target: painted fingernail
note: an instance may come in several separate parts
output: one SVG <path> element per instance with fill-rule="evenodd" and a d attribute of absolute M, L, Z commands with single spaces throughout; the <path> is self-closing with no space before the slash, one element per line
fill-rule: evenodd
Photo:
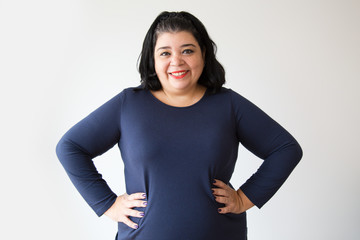
<path fill-rule="evenodd" d="M 216 191 L 212 190 L 212 194 L 213 193 Z"/>
<path fill-rule="evenodd" d="M 144 217 L 142 216 L 146 215 L 144 213 L 140 213 L 140 216 Z"/>
<path fill-rule="evenodd" d="M 143 205 L 146 206 L 147 204 L 147 202 L 143 202 Z"/>
<path fill-rule="evenodd" d="M 143 197 L 146 197 L 146 194 L 142 194 Z"/>
<path fill-rule="evenodd" d="M 221 209 L 218 209 L 218 212 L 221 212 Z"/>
<path fill-rule="evenodd" d="M 216 180 L 213 180 L 213 183 L 216 183 Z"/>
<path fill-rule="evenodd" d="M 134 226 L 135 229 L 138 229 L 138 225 L 136 223 Z"/>

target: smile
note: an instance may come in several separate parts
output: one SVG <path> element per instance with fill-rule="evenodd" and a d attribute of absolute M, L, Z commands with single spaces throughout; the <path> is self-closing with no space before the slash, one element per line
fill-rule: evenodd
<path fill-rule="evenodd" d="M 185 77 L 186 75 L 189 71 L 175 71 L 177 72 L 173 72 L 169 73 L 169 74 L 177 79 L 179 79 Z"/>

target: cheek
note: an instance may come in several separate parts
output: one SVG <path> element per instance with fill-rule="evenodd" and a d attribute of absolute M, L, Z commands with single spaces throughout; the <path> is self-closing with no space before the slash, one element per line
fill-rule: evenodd
<path fill-rule="evenodd" d="M 202 59 L 199 59 L 195 61 L 192 63 L 192 68 L 195 69 L 200 72 L 202 71 L 204 67 L 204 63 Z"/>
<path fill-rule="evenodd" d="M 161 83 L 163 84 L 163 80 L 164 82 L 168 77 L 166 64 L 159 62 L 161 63 L 157 62 L 159 63 L 155 64 L 155 71 L 158 78 Z"/>
<path fill-rule="evenodd" d="M 155 70 L 157 74 L 164 74 L 162 73 L 166 72 L 167 68 L 167 66 L 165 62 L 161 61 L 159 61 L 155 60 Z"/>

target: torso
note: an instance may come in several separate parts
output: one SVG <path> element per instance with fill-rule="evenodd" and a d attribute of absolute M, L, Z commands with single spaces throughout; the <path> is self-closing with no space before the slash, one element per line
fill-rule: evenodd
<path fill-rule="evenodd" d="M 246 231 L 246 220 L 245 213 L 238 215 L 233 214 L 221 215 L 216 211 L 221 205 L 214 200 L 211 189 L 214 178 L 228 182 L 231 177 L 237 157 L 238 143 L 235 121 L 230 101 L 230 95 L 226 91 L 213 95 L 207 92 L 198 95 L 197 101 L 189 102 L 187 106 L 178 107 L 174 106 L 169 102 L 160 100 L 148 90 L 141 90 L 137 92 L 128 90 L 121 111 L 121 137 L 119 145 L 124 163 L 127 193 L 142 192 L 147 193 L 148 207 L 137 209 L 145 212 L 145 218 L 131 218 L 139 225 L 139 229 L 134 230 L 120 222 L 118 239 L 159 239 L 190 240 L 245 239 Z"/>

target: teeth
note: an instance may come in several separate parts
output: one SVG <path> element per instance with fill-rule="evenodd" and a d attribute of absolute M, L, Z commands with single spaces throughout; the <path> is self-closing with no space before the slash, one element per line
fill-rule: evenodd
<path fill-rule="evenodd" d="M 185 74 L 186 72 L 185 70 L 184 72 L 172 73 L 172 75 L 176 76 L 180 76 Z"/>

